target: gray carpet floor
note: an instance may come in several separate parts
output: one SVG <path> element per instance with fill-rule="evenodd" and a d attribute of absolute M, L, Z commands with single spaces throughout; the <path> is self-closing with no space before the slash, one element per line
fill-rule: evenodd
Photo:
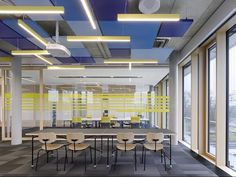
<path fill-rule="evenodd" d="M 209 176 L 213 177 L 218 176 L 227 176 L 222 171 L 211 165 L 180 145 L 173 147 L 173 156 L 172 154 L 173 162 L 173 168 L 168 168 L 165 172 L 164 166 L 161 162 L 160 155 L 159 153 L 147 152 L 147 160 L 146 171 L 143 170 L 143 164 L 141 164 L 141 152 L 142 146 L 138 145 L 137 160 L 137 171 L 134 170 L 134 160 L 132 152 L 126 152 L 119 153 L 116 167 L 114 167 L 114 157 L 110 156 L 110 162 L 111 164 L 109 168 L 106 167 L 106 149 L 104 145 L 104 154 L 97 153 L 97 166 L 95 169 L 89 161 L 89 153 L 87 153 L 88 161 L 87 170 L 85 173 L 84 164 L 84 155 L 80 153 L 76 154 L 75 163 L 70 163 L 71 155 L 69 152 L 69 163 L 67 166 L 66 171 L 63 171 L 64 155 L 65 154 L 64 149 L 61 149 L 59 153 L 59 172 L 56 171 L 56 159 L 55 155 L 50 157 L 49 163 L 46 163 L 46 156 L 42 154 L 39 160 L 38 172 L 30 167 L 31 163 L 31 142 L 25 142 L 21 145 L 16 146 L 12 146 L 7 142 L 0 142 L 0 176 L 74 176 L 95 176 L 99 177 L 106 176 L 125 176 L 123 177 L 132 176 L 180 176 Z M 40 145 L 36 144 L 35 155 Z M 169 164 L 169 160 L 167 160 L 167 164 Z"/>

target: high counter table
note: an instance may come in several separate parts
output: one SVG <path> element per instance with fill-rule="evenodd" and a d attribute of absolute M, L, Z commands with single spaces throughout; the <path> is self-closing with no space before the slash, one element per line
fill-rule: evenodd
<path fill-rule="evenodd" d="M 117 133 L 121 132 L 124 133 L 133 132 L 136 137 L 139 136 L 143 136 L 145 137 L 147 133 L 162 133 L 166 136 L 168 136 L 169 142 L 169 153 L 170 167 L 172 167 L 172 153 L 171 136 L 175 134 L 175 133 L 170 130 L 166 129 L 159 129 L 155 128 L 149 129 L 126 129 L 122 128 L 122 129 L 117 128 L 103 129 L 99 128 L 93 129 L 75 129 L 65 128 L 61 129 L 55 128 L 48 128 L 41 131 L 31 132 L 32 133 L 27 133 L 26 136 L 31 136 L 32 138 L 32 159 L 31 166 L 33 169 L 34 165 L 34 138 L 38 137 L 39 133 L 43 133 L 52 132 L 56 134 L 58 136 L 65 136 L 69 133 L 73 133 L 82 132 L 85 136 L 94 138 L 94 167 L 96 167 L 96 150 L 97 152 L 96 141 L 97 137 L 106 137 L 107 139 L 107 167 L 109 167 L 109 139 L 111 136 L 112 140 L 112 149 L 113 147 L 113 137 L 117 136 Z"/>

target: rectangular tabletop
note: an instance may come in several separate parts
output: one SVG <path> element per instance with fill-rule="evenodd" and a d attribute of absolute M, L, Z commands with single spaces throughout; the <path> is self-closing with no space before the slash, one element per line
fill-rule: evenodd
<path fill-rule="evenodd" d="M 116 117 L 118 118 L 111 118 L 111 121 L 131 121 L 131 118 L 129 117 L 122 117 L 124 118 L 120 117 Z M 83 121 L 101 121 L 101 118 L 99 117 L 95 117 L 87 118 L 83 117 L 82 120 Z M 140 121 L 149 121 L 149 119 L 147 118 L 141 118 Z M 72 121 L 72 119 L 65 119 L 67 120 L 63 120 L 66 121 Z"/>
<path fill-rule="evenodd" d="M 155 128 L 149 129 L 127 129 L 123 128 L 123 129 L 112 128 L 108 129 L 110 128 L 105 129 L 99 128 L 93 129 L 95 128 L 81 129 L 62 128 L 48 128 L 41 131 L 37 131 L 25 134 L 28 136 L 38 136 L 39 133 L 52 132 L 53 132 L 57 135 L 62 136 L 68 135 L 66 134 L 71 133 L 81 132 L 88 136 L 116 136 L 118 132 L 119 133 L 133 132 L 135 136 L 144 136 L 148 133 L 150 132 L 155 133 L 162 133 L 165 135 L 174 135 L 175 133 L 170 130 L 166 129 L 159 129 Z"/>

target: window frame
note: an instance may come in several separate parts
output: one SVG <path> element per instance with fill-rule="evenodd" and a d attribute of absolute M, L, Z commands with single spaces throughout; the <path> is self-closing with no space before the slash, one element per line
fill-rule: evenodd
<path fill-rule="evenodd" d="M 191 145 L 191 141 L 190 139 L 190 143 L 186 142 L 184 136 L 185 138 L 184 127 L 184 83 L 185 85 L 184 78 L 184 72 L 186 68 L 191 67 L 191 60 L 189 61 L 185 64 L 182 66 L 182 141 L 188 144 L 189 145 Z M 192 79 L 191 80 L 192 82 Z"/>
<path fill-rule="evenodd" d="M 206 63 L 207 61 L 207 92 L 206 101 L 207 101 L 206 108 L 207 112 L 206 110 L 206 147 L 205 149 L 207 156 L 213 160 L 215 160 L 216 154 L 215 155 L 211 153 L 210 153 L 209 149 L 210 150 L 209 142 L 210 138 L 210 126 L 209 121 L 210 111 L 209 106 L 210 108 L 210 101 L 209 103 L 210 97 L 210 51 L 215 48 L 217 51 L 217 45 L 215 40 L 209 44 L 206 48 L 207 58 Z M 215 89 L 217 89 L 217 85 L 216 84 Z M 216 63 L 217 61 L 217 55 L 216 57 Z M 216 70 L 217 68 L 217 62 L 216 64 Z M 217 96 L 216 94 L 216 98 L 217 100 Z M 217 75 L 217 72 L 216 73 Z M 216 144 L 217 146 L 217 143 Z"/>
<path fill-rule="evenodd" d="M 226 167 L 230 168 L 231 170 L 236 171 L 236 169 L 231 168 L 229 164 L 229 73 L 229 40 L 231 35 L 236 34 L 236 24 L 234 25 L 226 31 L 226 141 L 225 145 L 226 149 L 225 155 L 226 154 L 225 160 L 226 159 L 225 163 Z M 235 32 L 232 31 L 235 30 Z"/>

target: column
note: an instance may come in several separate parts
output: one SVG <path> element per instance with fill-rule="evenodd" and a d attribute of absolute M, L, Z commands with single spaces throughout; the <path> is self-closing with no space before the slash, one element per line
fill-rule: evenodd
<path fill-rule="evenodd" d="M 12 73 L 11 93 L 12 97 L 11 108 L 12 113 L 11 128 L 11 144 L 14 145 L 18 145 L 22 143 L 22 113 L 21 102 L 22 86 L 21 79 L 22 75 L 21 66 L 21 59 L 16 57 L 12 59 L 12 64 L 11 69 Z"/>
<path fill-rule="evenodd" d="M 175 146 L 176 145 L 178 144 L 178 111 L 177 106 L 178 108 L 177 102 L 178 98 L 177 94 L 178 90 L 178 71 L 177 69 L 178 65 L 176 59 L 178 54 L 177 53 L 173 53 L 171 57 L 169 67 L 170 65 L 169 78 L 169 96 L 170 94 L 169 104 L 170 114 L 169 112 L 170 120 L 170 124 L 169 122 L 170 130 L 171 130 L 176 133 L 175 136 L 172 137 L 172 142 Z"/>

